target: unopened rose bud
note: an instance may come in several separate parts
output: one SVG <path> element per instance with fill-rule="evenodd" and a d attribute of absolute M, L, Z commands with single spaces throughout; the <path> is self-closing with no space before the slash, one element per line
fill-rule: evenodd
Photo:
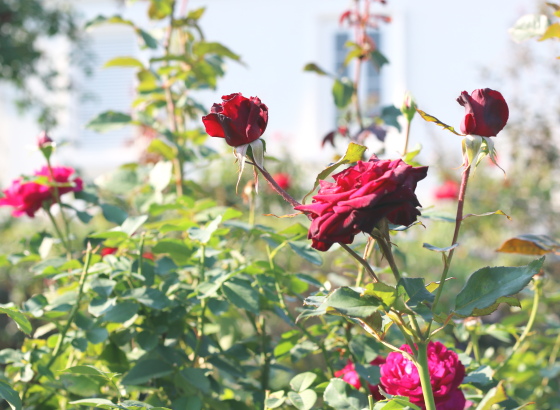
<path fill-rule="evenodd" d="M 46 147 L 44 146 L 49 145 L 53 143 L 53 141 L 48 135 L 46 131 L 43 131 L 38 135 L 37 140 L 37 145 L 40 149 Z"/>
<path fill-rule="evenodd" d="M 407 121 L 407 122 L 411 122 L 416 112 L 417 106 L 417 105 L 411 94 L 408 91 L 405 95 L 401 109 L 401 110 Z"/>

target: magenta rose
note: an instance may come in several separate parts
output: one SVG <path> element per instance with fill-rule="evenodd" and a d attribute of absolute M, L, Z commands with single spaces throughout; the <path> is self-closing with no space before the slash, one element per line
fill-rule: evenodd
<path fill-rule="evenodd" d="M 487 88 L 483 89 L 475 89 L 470 96 L 465 90 L 460 95 L 457 100 L 460 105 L 465 107 L 465 116 L 461 123 L 460 129 L 464 134 L 475 135 L 486 137 L 496 136 L 504 127 L 508 121 L 509 113 L 508 105 L 500 92 Z"/>
<path fill-rule="evenodd" d="M 12 215 L 16 217 L 26 214 L 31 217 L 45 204 L 50 206 L 56 201 L 55 196 L 55 188 L 49 185 L 33 181 L 24 181 L 22 177 L 12 181 L 12 185 L 3 191 L 4 197 L 0 199 L 0 206 L 9 206 L 13 207 Z M 52 167 L 54 179 L 57 185 L 59 196 L 72 191 L 77 192 L 83 190 L 83 183 L 81 179 L 72 177 L 74 173 L 74 169 L 67 167 Z M 53 179 L 50 174 L 48 167 L 45 166 L 34 173 L 35 176 L 45 178 L 48 183 L 52 183 Z"/>
<path fill-rule="evenodd" d="M 244 98 L 241 93 L 236 93 L 224 96 L 223 95 L 221 104 L 214 104 L 211 109 L 211 113 L 202 118 L 206 131 L 210 136 L 215 137 L 225 138 L 227 143 L 231 146 L 236 147 L 250 143 L 256 140 L 263 134 L 266 129 L 268 120 L 268 109 L 266 105 L 261 103 L 260 99 L 256 97 Z"/>
<path fill-rule="evenodd" d="M 355 388 L 360 389 L 362 385 L 360 378 L 355 368 L 355 364 L 349 359 L 345 367 L 335 372 L 333 376 L 340 378 Z M 384 399 L 379 390 L 379 385 L 374 385 L 368 384 L 368 388 L 374 399 L 378 401 Z M 370 362 L 371 365 L 380 366 L 385 363 L 386 359 L 382 356 L 378 356 L 377 358 Z"/>
<path fill-rule="evenodd" d="M 454 351 L 448 349 L 439 342 L 429 342 L 427 349 L 428 363 L 430 378 L 437 410 L 463 410 L 467 401 L 459 387 L 465 377 L 465 368 Z M 380 386 L 388 394 L 408 397 L 413 404 L 425 409 L 420 379 L 418 371 L 413 363 L 398 352 L 393 352 L 388 355 L 385 363 L 381 367 Z M 403 345 L 400 349 L 412 354 L 411 348 L 407 345 Z"/>
<path fill-rule="evenodd" d="M 335 242 L 350 244 L 359 232 L 370 233 L 385 216 L 391 223 L 399 225 L 411 225 L 420 213 L 417 207 L 421 206 L 414 192 L 419 181 L 426 177 L 428 167 L 413 167 L 400 160 L 379 160 L 375 156 L 366 162 L 360 161 L 355 165 L 333 176 L 335 183 L 320 181 L 320 188 L 312 203 L 295 207 L 295 209 L 308 213 L 312 219 L 308 235 L 312 242 L 312 247 L 321 251 L 327 251 Z"/>

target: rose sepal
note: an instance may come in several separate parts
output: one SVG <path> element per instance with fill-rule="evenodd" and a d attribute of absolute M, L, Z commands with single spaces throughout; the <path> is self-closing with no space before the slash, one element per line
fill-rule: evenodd
<path fill-rule="evenodd" d="M 258 139 L 250 143 L 238 146 L 234 148 L 234 155 L 239 162 L 238 174 L 238 178 L 236 186 L 236 193 L 246 161 L 248 155 L 260 169 L 264 169 L 264 161 L 265 145 L 263 140 Z M 258 194 L 258 174 L 256 173 L 254 174 L 255 182 L 255 189 Z"/>
<path fill-rule="evenodd" d="M 495 144 L 493 139 L 489 137 L 484 137 L 476 135 L 467 135 L 462 142 L 463 155 L 466 155 L 473 172 L 471 175 L 473 175 L 476 168 L 485 157 L 488 156 L 494 164 L 498 167 L 505 173 L 505 171 L 497 164 L 497 152 L 495 148 Z"/>

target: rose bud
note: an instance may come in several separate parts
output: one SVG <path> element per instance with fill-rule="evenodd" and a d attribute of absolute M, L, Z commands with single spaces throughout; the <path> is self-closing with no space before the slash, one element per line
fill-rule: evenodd
<path fill-rule="evenodd" d="M 214 104 L 211 109 L 211 113 L 202 118 L 206 131 L 210 136 L 215 137 L 225 138 L 227 143 L 231 146 L 236 147 L 250 143 L 256 140 L 263 134 L 266 129 L 268 120 L 268 109 L 266 105 L 261 103 L 260 99 L 256 97 L 244 98 L 241 93 L 236 93 L 224 96 L 223 95 L 221 104 Z"/>
<path fill-rule="evenodd" d="M 465 115 L 461 123 L 460 129 L 465 134 L 486 137 L 496 136 L 504 127 L 508 121 L 509 113 L 508 106 L 501 93 L 497 91 L 487 88 L 483 89 L 475 89 L 470 96 L 465 90 L 460 95 L 457 100 L 460 105 L 465 107 Z"/>
<path fill-rule="evenodd" d="M 38 135 L 37 140 L 37 145 L 40 149 L 46 147 L 44 146 L 49 145 L 53 143 L 53 141 L 48 135 L 46 131 L 43 131 Z"/>
<path fill-rule="evenodd" d="M 465 396 L 459 387 L 465 377 L 465 368 L 454 351 L 448 349 L 439 342 L 429 342 L 427 349 L 428 365 L 430 374 L 430 378 L 437 410 L 463 410 L 466 404 Z M 381 373 L 380 386 L 387 394 L 408 397 L 411 403 L 425 409 L 424 401 L 419 373 L 414 364 L 399 352 L 392 352 L 387 357 L 385 364 L 380 366 Z M 407 345 L 402 345 L 400 349 L 412 354 L 411 348 Z"/>
<path fill-rule="evenodd" d="M 312 247 L 321 251 L 326 251 L 335 243 L 349 244 L 353 242 L 354 236 L 361 232 L 370 233 L 385 218 L 393 224 L 407 226 L 413 223 L 420 213 L 417 207 L 421 206 L 414 192 L 418 182 L 426 177 L 428 167 L 413 167 L 400 160 L 379 160 L 374 156 L 368 162 L 358 161 L 357 164 L 333 176 L 335 182 L 320 181 L 320 188 L 312 203 L 295 207 L 295 209 L 307 213 L 313 219 L 307 236 L 312 242 Z"/>

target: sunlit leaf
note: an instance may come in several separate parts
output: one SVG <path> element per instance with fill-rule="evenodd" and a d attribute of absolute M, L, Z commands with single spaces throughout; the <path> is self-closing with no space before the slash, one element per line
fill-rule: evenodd
<path fill-rule="evenodd" d="M 105 63 L 103 67 L 105 68 L 112 67 L 138 67 L 143 68 L 143 63 L 137 59 L 133 57 L 127 56 L 123 56 L 125 57 L 117 57 L 110 60 Z"/>
<path fill-rule="evenodd" d="M 315 181 L 314 186 L 312 190 L 306 194 L 302 201 L 304 204 L 307 197 L 312 194 L 319 185 L 319 181 L 325 179 L 339 167 L 345 164 L 350 164 L 361 160 L 363 155 L 367 148 L 368 147 L 351 142 L 348 147 L 344 156 L 335 163 L 329 166 L 319 173 Z"/>
<path fill-rule="evenodd" d="M 14 320 L 17 326 L 20 330 L 28 335 L 32 332 L 32 328 L 31 324 L 27 318 L 17 307 L 8 305 L 0 305 L 0 313 L 7 314 L 10 318 Z"/>
<path fill-rule="evenodd" d="M 442 127 L 447 130 L 459 136 L 464 136 L 464 134 L 461 134 L 456 131 L 453 127 L 442 122 L 434 116 L 430 115 L 419 109 L 417 109 L 417 111 L 425 121 L 429 122 L 433 122 L 437 125 Z"/>
<path fill-rule="evenodd" d="M 512 253 L 527 255 L 542 255 L 550 253 L 560 254 L 560 243 L 547 235 L 539 235 L 525 234 L 527 235 L 522 235 L 509 239 L 503 243 L 497 251 L 497 252 Z"/>

